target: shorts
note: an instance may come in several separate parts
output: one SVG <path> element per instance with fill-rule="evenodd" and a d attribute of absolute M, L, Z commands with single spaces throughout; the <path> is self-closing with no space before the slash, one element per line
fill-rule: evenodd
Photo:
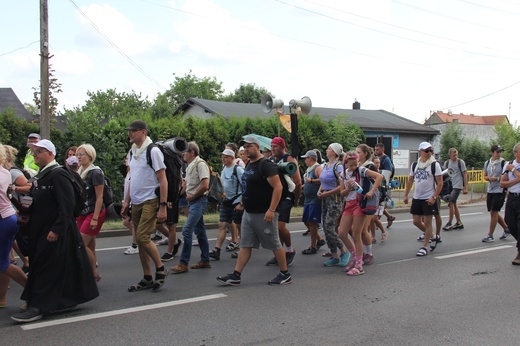
<path fill-rule="evenodd" d="M 244 211 L 243 210 L 239 211 L 236 211 L 235 208 L 238 204 L 235 205 L 231 207 L 221 204 L 220 207 L 220 211 L 219 222 L 223 222 L 228 223 L 234 222 L 235 224 L 240 225 L 241 224 Z"/>
<path fill-rule="evenodd" d="M 282 198 L 279 203 L 278 205 L 277 212 L 279 213 L 278 220 L 280 222 L 289 223 L 290 219 L 290 213 L 292 208 L 294 204 L 293 200 L 290 198 Z"/>
<path fill-rule="evenodd" d="M 355 200 L 351 200 L 347 201 L 345 205 L 343 210 L 342 215 L 363 216 L 365 215 L 362 211 L 358 201 L 356 198 Z"/>
<path fill-rule="evenodd" d="M 304 205 L 303 213 L 302 218 L 302 222 L 306 222 L 321 223 L 322 206 L 320 202 L 319 204 L 312 204 Z"/>
<path fill-rule="evenodd" d="M 186 198 L 186 194 L 184 194 L 183 197 L 180 197 L 178 202 L 178 206 L 179 208 L 183 208 L 188 207 L 188 202 Z"/>
<path fill-rule="evenodd" d="M 167 217 L 165 223 L 168 225 L 178 224 L 179 220 L 179 203 L 178 201 L 172 204 L 168 203 L 167 212 Z"/>
<path fill-rule="evenodd" d="M 412 204 L 410 208 L 410 213 L 413 215 L 423 215 L 428 216 L 433 215 L 437 215 L 439 214 L 439 210 L 437 200 L 432 206 L 428 205 L 427 200 L 423 200 L 413 199 Z"/>
<path fill-rule="evenodd" d="M 92 236 L 97 236 L 99 233 L 105 220 L 106 213 L 106 209 L 104 208 L 99 212 L 97 227 L 93 229 L 90 228 L 90 224 L 94 214 L 94 212 L 84 216 L 82 215 L 76 218 L 77 226 L 81 234 L 84 234 Z"/>
<path fill-rule="evenodd" d="M 244 210 L 241 226 L 241 233 L 240 248 L 259 248 L 260 243 L 264 249 L 273 250 L 273 251 L 282 248 L 279 236 L 278 225 L 278 215 L 276 212 L 272 222 L 264 222 L 265 213 L 248 213 Z"/>
<path fill-rule="evenodd" d="M 488 212 L 495 211 L 499 212 L 504 204 L 505 200 L 505 197 L 506 193 L 487 193 L 487 208 Z"/>
<path fill-rule="evenodd" d="M 135 204 L 132 205 L 132 218 L 134 223 L 137 245 L 141 244 L 145 245 L 151 242 L 150 235 L 155 231 L 155 227 L 157 219 L 157 214 L 159 206 L 159 202 L 158 198 L 154 198 L 156 199 L 149 200 L 137 205 Z"/>
<path fill-rule="evenodd" d="M 459 196 L 462 190 L 460 189 L 456 189 L 454 188 L 450 194 L 449 201 L 449 203 L 455 203 L 456 205 Z"/>

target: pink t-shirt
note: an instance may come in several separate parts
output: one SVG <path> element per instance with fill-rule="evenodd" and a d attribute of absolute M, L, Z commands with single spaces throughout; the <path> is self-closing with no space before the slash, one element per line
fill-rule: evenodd
<path fill-rule="evenodd" d="M 11 183 L 11 176 L 9 171 L 4 168 L 0 166 L 0 215 L 2 218 L 6 218 L 12 215 L 17 214 L 11 203 L 6 193 L 8 187 Z"/>

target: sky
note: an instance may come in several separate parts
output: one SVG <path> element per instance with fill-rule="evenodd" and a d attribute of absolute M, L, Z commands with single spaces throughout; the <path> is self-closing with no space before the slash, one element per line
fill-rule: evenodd
<path fill-rule="evenodd" d="M 435 111 L 482 115 L 507 115 L 513 125 L 520 121 L 520 47 L 517 42 L 520 29 L 520 0 L 185 0 L 117 0 L 103 1 L 81 0 L 48 0 L 50 61 L 63 90 L 58 96 L 60 110 L 83 105 L 89 91 L 115 89 L 119 92 L 137 92 L 153 100 L 157 94 L 165 92 L 176 79 L 190 73 L 200 78 L 213 76 L 222 84 L 227 95 L 243 84 L 253 83 L 268 90 L 287 104 L 293 99 L 309 96 L 314 106 L 350 109 L 356 99 L 363 109 L 383 109 L 422 124 Z M 12 87 L 22 102 L 33 103 L 33 88 L 39 88 L 40 73 L 39 42 L 39 1 L 5 1 L 0 1 L 0 32 L 0 87 Z"/>

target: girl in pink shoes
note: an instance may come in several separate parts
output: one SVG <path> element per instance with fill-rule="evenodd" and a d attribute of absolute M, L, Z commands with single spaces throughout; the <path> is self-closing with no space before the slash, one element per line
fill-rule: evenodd
<path fill-rule="evenodd" d="M 344 168 L 341 176 L 342 180 L 341 189 L 341 196 L 346 198 L 346 203 L 342 213 L 339 229 L 339 236 L 346 246 L 353 259 L 347 267 L 347 275 L 351 276 L 355 276 L 364 274 L 363 263 L 363 247 L 362 234 L 366 216 L 362 211 L 359 203 L 361 198 L 377 198 L 376 192 L 382 180 L 382 175 L 365 167 L 359 167 L 358 164 L 359 155 L 355 152 L 351 151 L 346 154 L 344 162 Z M 371 190 L 364 196 L 358 191 L 362 185 L 362 179 L 370 179 L 374 181 Z M 352 241 L 348 236 L 351 229 Z"/>

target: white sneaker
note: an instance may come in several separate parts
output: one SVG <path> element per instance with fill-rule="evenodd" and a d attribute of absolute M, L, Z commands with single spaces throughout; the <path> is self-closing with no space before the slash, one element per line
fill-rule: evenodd
<path fill-rule="evenodd" d="M 138 254 L 139 252 L 138 247 L 135 248 L 131 246 L 131 247 L 128 248 L 124 250 L 124 254 L 127 255 L 131 255 Z"/>
<path fill-rule="evenodd" d="M 169 239 L 165 237 L 166 238 L 164 238 L 160 240 L 155 242 L 156 245 L 168 245 Z"/>

